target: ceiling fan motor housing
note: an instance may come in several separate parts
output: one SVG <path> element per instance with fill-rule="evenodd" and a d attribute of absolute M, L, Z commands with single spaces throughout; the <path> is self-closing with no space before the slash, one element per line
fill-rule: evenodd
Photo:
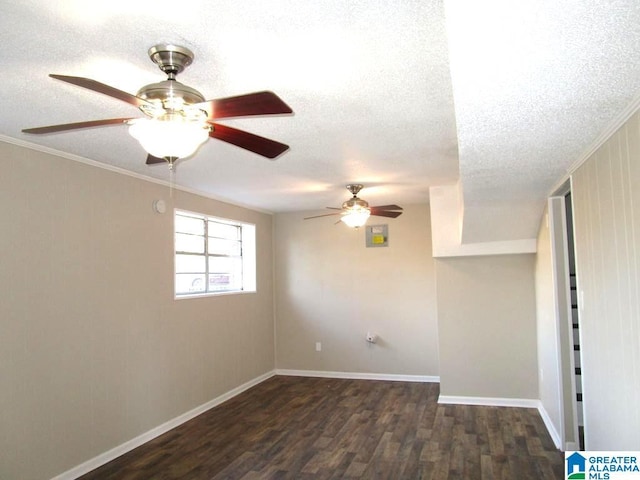
<path fill-rule="evenodd" d="M 360 209 L 369 209 L 369 203 L 355 196 L 354 197 L 342 203 L 342 208 L 349 210 Z"/>
<path fill-rule="evenodd" d="M 185 104 L 194 104 L 204 102 L 205 100 L 202 94 L 193 88 L 183 84 L 175 80 L 167 80 L 147 85 L 141 88 L 138 92 L 136 96 L 150 101 L 159 100 L 163 102 L 168 99 L 173 98 L 181 98 Z"/>
<path fill-rule="evenodd" d="M 143 87 L 137 92 L 136 96 L 157 104 L 160 103 L 162 108 L 170 113 L 183 111 L 184 106 L 198 104 L 205 101 L 204 96 L 197 90 L 181 83 L 176 80 L 176 75 L 181 72 L 193 62 L 194 53 L 185 47 L 167 44 L 160 44 L 151 48 L 148 53 L 151 60 L 168 76 L 167 80 L 147 85 Z M 140 109 L 149 116 L 156 117 L 164 113 L 144 106 Z"/>

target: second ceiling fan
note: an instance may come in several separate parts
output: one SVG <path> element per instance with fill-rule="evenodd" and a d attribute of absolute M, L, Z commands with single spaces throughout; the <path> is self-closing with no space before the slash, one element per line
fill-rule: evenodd
<path fill-rule="evenodd" d="M 397 205 L 369 206 L 368 202 L 357 197 L 357 195 L 364 186 L 361 184 L 349 184 L 345 187 L 352 193 L 353 197 L 343 203 L 341 208 L 331 207 L 326 207 L 337 212 L 307 217 L 304 220 L 336 215 L 341 215 L 340 220 L 349 226 L 357 228 L 365 224 L 369 216 L 379 216 L 383 217 L 396 218 L 402 214 L 402 207 Z"/>
<path fill-rule="evenodd" d="M 130 134 L 137 139 L 148 153 L 147 164 L 168 162 L 171 169 L 177 159 L 191 156 L 210 137 L 232 144 L 268 158 L 273 159 L 290 148 L 285 144 L 214 122 L 219 119 L 252 116 L 291 114 L 293 110 L 273 92 L 265 91 L 207 101 L 200 92 L 177 81 L 175 77 L 191 63 L 195 55 L 187 48 L 174 45 L 161 44 L 151 48 L 148 53 L 150 58 L 167 76 L 167 80 L 144 86 L 134 95 L 89 78 L 49 74 L 53 78 L 115 98 L 137 107 L 146 116 L 141 118 L 114 118 L 23 129 L 24 133 L 41 134 L 119 124 L 128 124 Z"/>

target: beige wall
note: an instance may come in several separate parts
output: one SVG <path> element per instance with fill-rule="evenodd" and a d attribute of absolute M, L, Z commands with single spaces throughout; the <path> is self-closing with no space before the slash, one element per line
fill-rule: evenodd
<path fill-rule="evenodd" d="M 572 175 L 572 188 L 577 274 L 578 279 L 586 448 L 610 450 L 640 450 L 640 327 L 640 112 L 636 114 Z"/>
<path fill-rule="evenodd" d="M 549 374 L 557 360 L 549 348 L 553 328 L 547 321 L 551 311 L 549 233 L 543 224 L 538 240 L 539 254 L 432 259 L 428 205 L 409 205 L 399 219 L 378 219 L 390 226 L 389 248 L 364 248 L 364 231 L 333 224 L 332 218 L 303 221 L 301 213 L 267 215 L 178 191 L 170 198 L 167 187 L 0 142 L 0 228 L 0 290 L 0 478 L 48 478 L 73 467 L 277 367 L 283 369 L 440 376 L 442 395 L 499 398 L 525 398 L 557 403 Z M 587 449 L 640 449 L 640 393 L 640 259 L 637 236 L 640 226 L 640 120 L 638 113 L 572 176 L 579 288 L 582 292 L 581 315 Z M 258 293 L 173 301 L 172 207 L 256 223 L 258 239 Z M 152 212 L 151 203 L 159 197 L 167 201 L 170 210 L 164 216 Z M 368 345 L 363 339 L 369 329 L 380 336 L 378 345 Z M 543 374 L 538 392 L 537 349 Z M 548 411 L 555 425 L 559 413 Z M 322 352 L 315 352 L 316 341 L 322 342 Z M 536 301 L 539 328 L 536 342 Z"/>
<path fill-rule="evenodd" d="M 365 229 L 352 230 L 342 224 L 335 225 L 335 216 L 303 221 L 304 213 L 277 214 L 275 218 L 276 302 L 277 331 L 276 336 L 277 367 L 283 369 L 438 376 L 438 356 L 434 261 L 432 257 L 428 205 L 410 205 L 398 219 L 371 218 L 368 224 L 389 224 L 389 246 L 384 248 L 365 248 Z M 368 345 L 364 337 L 369 329 L 380 336 L 377 345 Z M 315 352 L 315 342 L 322 342 L 322 352 Z"/>
<path fill-rule="evenodd" d="M 535 255 L 530 254 L 453 258 L 436 260 L 436 268 L 439 330 L 440 338 L 440 392 L 442 396 L 512 399 L 538 399 L 534 270 Z"/>
<path fill-rule="evenodd" d="M 546 207 L 537 238 L 537 252 L 535 264 L 535 279 L 537 330 L 537 347 L 539 374 L 539 393 L 541 402 L 558 436 L 564 431 L 563 420 L 562 398 L 560 392 L 561 378 L 561 370 L 559 336 L 554 276 L 554 255 L 549 220 L 549 211 Z"/>
<path fill-rule="evenodd" d="M 0 306 L 0 479 L 48 479 L 274 369 L 272 261 L 272 217 L 175 190 L 171 199 L 167 187 L 0 142 L 0 223 L 1 227 Z M 258 251 L 258 293 L 180 300 L 173 300 L 173 229 L 172 210 L 173 206 L 257 224 Z M 153 199 L 166 199 L 169 209 L 163 216 L 152 211 Z"/>
<path fill-rule="evenodd" d="M 549 199 L 545 214 L 540 226 L 537 242 L 536 269 L 536 292 L 537 346 L 539 373 L 539 392 L 541 403 L 553 427 L 553 432 L 559 445 L 568 450 L 579 449 L 576 424 L 577 416 L 575 405 L 575 397 L 573 349 L 571 319 L 571 305 L 568 281 L 569 277 L 568 248 L 566 233 L 565 199 L 561 197 L 554 197 Z"/>

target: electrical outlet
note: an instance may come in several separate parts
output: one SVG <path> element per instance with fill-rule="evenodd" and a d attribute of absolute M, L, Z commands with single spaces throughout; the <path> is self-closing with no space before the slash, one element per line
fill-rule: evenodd
<path fill-rule="evenodd" d="M 319 352 L 323 349 L 322 348 L 321 342 L 316 342 L 315 345 L 315 349 L 318 353 Z"/>

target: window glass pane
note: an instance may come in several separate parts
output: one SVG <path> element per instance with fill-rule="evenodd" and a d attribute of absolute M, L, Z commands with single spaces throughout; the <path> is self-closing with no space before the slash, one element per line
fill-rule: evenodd
<path fill-rule="evenodd" d="M 205 274 L 176 274 L 176 295 L 185 294 L 204 293 L 206 287 Z"/>
<path fill-rule="evenodd" d="M 236 225 L 231 225 L 217 222 L 213 221 L 209 221 L 208 228 L 208 235 L 211 237 L 223 238 L 236 240 L 240 240 L 240 227 Z"/>
<path fill-rule="evenodd" d="M 214 238 L 208 238 L 208 252 L 211 256 L 211 254 L 219 255 L 240 256 L 241 254 L 241 242 L 236 240 L 230 240 Z"/>
<path fill-rule="evenodd" d="M 255 291 L 255 226 L 242 224 L 232 220 L 218 219 L 191 212 L 176 211 L 174 216 L 175 254 L 175 296 L 227 292 Z"/>
<path fill-rule="evenodd" d="M 197 235 L 204 235 L 204 219 L 188 216 L 181 215 L 177 214 L 175 217 L 175 232 L 196 234 Z"/>
<path fill-rule="evenodd" d="M 204 236 L 200 236 L 188 234 L 176 233 L 175 244 L 176 251 L 179 252 L 205 253 L 204 248 Z"/>
<path fill-rule="evenodd" d="M 223 257 L 209 256 L 209 269 L 210 273 L 227 273 L 239 268 L 241 265 L 240 259 L 235 258 L 231 257 Z"/>
<path fill-rule="evenodd" d="M 231 274 L 223 273 L 217 274 L 209 274 L 209 291 L 213 292 L 216 291 L 220 291 L 237 290 Z"/>
<path fill-rule="evenodd" d="M 176 273 L 206 273 L 206 257 L 203 255 L 185 255 L 177 254 L 175 258 L 175 265 Z"/>
<path fill-rule="evenodd" d="M 228 290 L 242 290 L 242 263 L 241 258 L 223 257 L 209 257 L 209 288 L 211 291 Z"/>

